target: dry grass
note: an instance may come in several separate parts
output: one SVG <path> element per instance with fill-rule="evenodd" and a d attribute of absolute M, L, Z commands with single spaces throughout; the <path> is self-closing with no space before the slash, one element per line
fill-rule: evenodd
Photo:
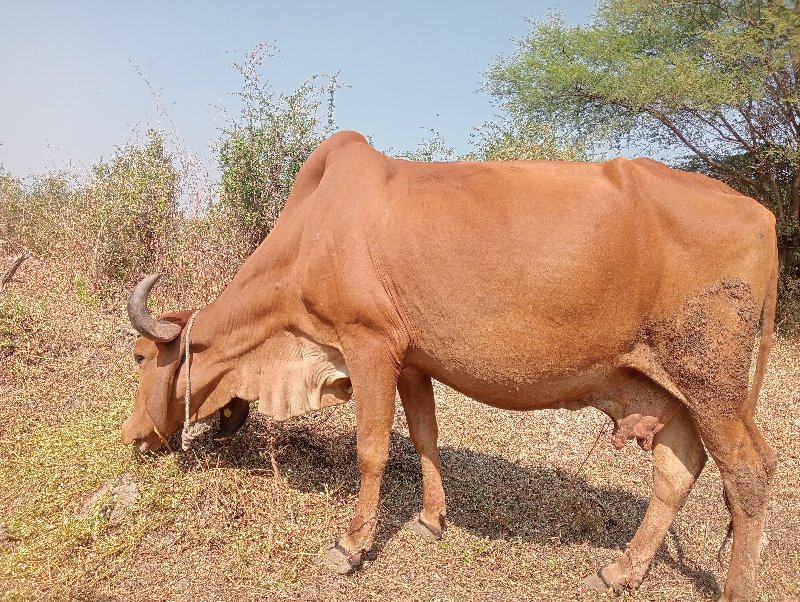
<path fill-rule="evenodd" d="M 279 426 L 255 415 L 229 445 L 201 447 L 190 453 L 136 458 L 118 442 L 118 427 L 131 406 L 136 384 L 130 338 L 118 329 L 125 323 L 122 300 L 98 300 L 73 273 L 49 273 L 51 266 L 30 259 L 0 298 L 0 600 L 166 601 L 201 600 L 604 600 L 581 589 L 580 578 L 619 553 L 642 518 L 651 482 L 649 455 L 632 445 L 617 453 L 604 435 L 577 477 L 573 477 L 606 421 L 597 411 L 520 413 L 491 410 L 440 386 L 437 393 L 449 526 L 441 543 L 422 542 L 405 527 L 420 502 L 419 462 L 408 437 L 402 410 L 398 410 L 383 498 L 383 519 L 375 551 L 360 573 L 337 577 L 314 563 L 320 548 L 345 529 L 357 490 L 353 407 L 346 406 Z M 796 600 L 800 594 L 800 454 L 800 341 L 781 339 L 774 349 L 758 418 L 781 458 L 768 517 L 769 545 L 760 571 L 762 600 Z M 714 558 L 727 523 L 718 472 L 710 462 L 673 527 L 642 590 L 625 595 L 626 600 L 704 600 L 718 597 L 725 573 Z"/>

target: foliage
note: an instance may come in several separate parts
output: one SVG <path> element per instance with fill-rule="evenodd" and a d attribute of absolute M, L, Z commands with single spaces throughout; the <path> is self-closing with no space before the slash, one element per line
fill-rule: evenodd
<path fill-rule="evenodd" d="M 166 255 L 166 244 L 175 236 L 178 213 L 177 209 L 179 177 L 171 156 L 165 148 L 163 134 L 152 130 L 147 132 L 147 142 L 143 145 L 128 145 L 120 149 L 110 164 L 102 163 L 94 167 L 95 183 L 83 198 L 92 202 L 88 212 L 90 228 L 94 236 L 94 257 L 98 271 L 114 280 L 129 282 L 161 265 Z"/>
<path fill-rule="evenodd" d="M 55 173 L 34 177 L 28 182 L 0 175 L 0 226 L 5 237 L 16 245 L 26 247 L 42 257 L 70 257 L 76 267 L 91 275 L 96 284 L 106 280 L 128 283 L 146 272 L 158 269 L 167 259 L 166 247 L 174 238 L 177 226 L 178 174 L 165 148 L 162 134 L 150 130 L 143 145 L 130 144 L 118 150 L 112 161 L 94 166 L 92 181 L 82 186 L 77 176 L 66 173 Z M 84 293 L 89 294 L 88 283 L 84 282 Z"/>
<path fill-rule="evenodd" d="M 590 154 L 589 146 L 585 139 L 574 139 L 560 135 L 554 125 L 535 123 L 528 120 L 507 116 L 499 121 L 486 123 L 471 135 L 472 151 L 458 157 L 455 151 L 438 131 L 428 127 L 428 136 L 419 143 L 416 149 L 398 153 L 388 152 L 396 157 L 413 161 L 434 162 L 459 160 L 470 161 L 541 160 L 561 160 L 584 161 L 589 160 Z"/>
<path fill-rule="evenodd" d="M 504 160 L 560 160 L 585 161 L 590 159 L 590 150 L 585 139 L 575 139 L 559 135 L 557 128 L 551 124 L 533 122 L 529 120 L 516 118 L 508 118 L 502 121 L 487 123 L 476 131 L 472 138 L 472 142 L 475 149 L 463 157 L 467 160 L 485 161 Z"/>
<path fill-rule="evenodd" d="M 800 87 L 800 11 L 796 0 L 718 0 L 697 2 L 693 0 L 602 0 L 591 25 L 570 27 L 557 15 L 533 23 L 514 55 L 498 59 L 487 72 L 485 86 L 510 113 L 524 115 L 533 122 L 557 123 L 577 136 L 589 134 L 614 145 L 630 144 L 674 158 L 688 153 L 710 172 L 763 202 L 776 213 L 784 277 L 800 273 L 800 172 Z"/>
<path fill-rule="evenodd" d="M 778 331 L 790 336 L 797 336 L 800 331 L 800 278 L 792 274 L 788 274 L 782 278 L 779 284 L 778 301 Z"/>
<path fill-rule="evenodd" d="M 300 167 L 316 146 L 333 131 L 334 94 L 340 87 L 336 75 L 323 78 L 316 76 L 308 79 L 289 95 L 274 92 L 267 82 L 262 81 L 259 70 L 270 49 L 263 44 L 256 47 L 248 56 L 243 65 L 234 65 L 244 79 L 244 89 L 238 94 L 243 105 L 240 117 L 223 129 L 219 147 L 219 162 L 222 172 L 221 197 L 218 209 L 233 217 L 246 239 L 250 250 L 254 249 L 271 229 L 290 192 Z M 326 110 L 323 118 L 323 105 Z"/>
<path fill-rule="evenodd" d="M 25 246 L 37 253 L 46 254 L 54 251 L 63 237 L 63 233 L 60 224 L 62 217 L 76 198 L 76 188 L 67 174 L 55 172 L 34 177 L 30 183 L 0 173 L 0 232 L 4 238 Z"/>
<path fill-rule="evenodd" d="M 23 195 L 22 183 L 19 179 L 7 174 L 0 166 L 0 237 L 5 240 L 13 236 L 17 237 L 20 230 L 21 199 Z"/>
<path fill-rule="evenodd" d="M 436 162 L 449 161 L 454 159 L 455 153 L 454 149 L 447 144 L 443 136 L 439 132 L 432 128 L 426 128 L 428 133 L 428 137 L 422 140 L 419 144 L 416 149 L 404 151 L 394 155 L 398 158 L 414 161 L 429 162 Z"/>

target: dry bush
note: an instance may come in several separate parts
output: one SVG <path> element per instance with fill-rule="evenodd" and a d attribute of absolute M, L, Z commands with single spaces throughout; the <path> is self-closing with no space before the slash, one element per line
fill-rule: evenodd
<path fill-rule="evenodd" d="M 174 165 L 173 159 L 165 149 L 163 135 L 149 130 L 146 143 L 139 145 L 129 145 L 119 150 L 111 163 L 94 166 L 94 181 L 81 196 L 86 214 L 88 231 L 93 235 L 92 253 L 96 278 L 104 278 L 126 284 L 143 273 L 159 269 L 170 256 L 169 248 L 180 227 L 181 217 L 178 210 L 179 175 Z"/>
<path fill-rule="evenodd" d="M 64 172 L 54 172 L 34 177 L 28 182 L 5 175 L 0 175 L 0 230 L 6 243 L 22 245 L 38 254 L 56 256 L 63 250 L 63 242 L 70 234 L 65 228 L 69 222 L 69 214 L 77 199 L 78 192 L 73 177 Z"/>
<path fill-rule="evenodd" d="M 237 221 L 220 212 L 204 218 L 187 218 L 182 223 L 178 238 L 172 242 L 170 253 L 170 265 L 165 269 L 166 277 L 159 289 L 174 305 L 168 309 L 199 307 L 215 298 L 229 282 L 249 253 L 248 239 L 242 235 Z"/>
<path fill-rule="evenodd" d="M 0 174 L 0 215 L 1 251 L 10 255 L 26 247 L 73 283 L 78 294 L 88 303 L 118 306 L 134 283 L 150 272 L 164 273 L 164 281 L 157 291 L 157 309 L 163 310 L 202 305 L 212 299 L 229 281 L 248 254 L 249 240 L 240 223 L 225 212 L 214 210 L 211 190 L 187 191 L 185 187 L 196 179 L 187 170 L 198 166 L 182 156 L 180 163 L 167 151 L 162 134 L 150 131 L 143 142 L 120 147 L 111 162 L 96 165 L 87 184 L 77 174 L 55 173 L 23 180 Z M 190 193 L 194 196 L 191 210 L 178 206 Z"/>
<path fill-rule="evenodd" d="M 800 332 L 800 276 L 785 274 L 779 283 L 778 302 L 778 331 L 786 334 L 797 336 Z"/>

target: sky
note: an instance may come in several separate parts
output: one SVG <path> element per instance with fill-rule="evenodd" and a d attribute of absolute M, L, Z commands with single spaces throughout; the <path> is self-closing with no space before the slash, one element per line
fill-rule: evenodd
<path fill-rule="evenodd" d="M 260 43 L 271 43 L 279 54 L 267 60 L 259 73 L 278 92 L 291 93 L 310 75 L 339 72 L 339 79 L 348 86 L 336 94 L 335 122 L 338 129 L 353 129 L 368 135 L 379 150 L 414 150 L 433 128 L 460 154 L 469 150 L 469 135 L 479 126 L 500 113 L 488 95 L 479 91 L 482 74 L 496 57 L 514 52 L 514 42 L 530 29 L 525 18 L 542 19 L 552 10 L 561 13 L 569 23 L 584 23 L 594 8 L 592 0 L 556 0 L 551 4 L 513 0 L 473 1 L 354 1 L 171 1 L 63 0 L 19 2 L 0 0 L 0 168 L 18 177 L 65 169 L 84 172 L 103 159 L 110 159 L 118 147 L 140 140 L 147 128 L 163 129 L 182 151 L 196 156 L 213 170 L 215 163 L 214 145 L 227 119 L 238 114 L 237 93 L 244 81 L 231 63 L 243 61 L 246 53 Z"/>

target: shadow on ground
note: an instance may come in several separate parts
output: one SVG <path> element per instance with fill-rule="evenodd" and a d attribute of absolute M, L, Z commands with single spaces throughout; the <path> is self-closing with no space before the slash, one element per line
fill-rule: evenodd
<path fill-rule="evenodd" d="M 521 540 L 549 546 L 587 543 L 590 547 L 622 550 L 634 534 L 644 516 L 648 500 L 617 487 L 597 487 L 578 477 L 551 468 L 522 466 L 502 457 L 463 447 L 441 446 L 439 450 L 448 508 L 447 524 L 457 526 L 480 538 Z M 271 471 L 273 460 L 292 488 L 305 492 L 333 491 L 336 496 L 349 497 L 357 494 L 359 482 L 355 449 L 355 434 L 352 429 L 322 428 L 306 425 L 277 424 L 250 421 L 234 439 L 218 447 L 211 445 L 200 448 L 206 453 L 217 456 L 223 465 L 247 471 Z M 410 438 L 393 432 L 389 460 L 383 482 L 381 521 L 372 554 L 378 554 L 384 546 L 419 510 L 421 499 L 420 462 Z M 654 561 L 667 564 L 691 580 L 706 597 L 717 598 L 721 592 L 714 573 L 700 568 L 685 556 L 679 535 L 673 528 L 668 535 L 677 551 L 677 558 L 662 544 Z"/>

